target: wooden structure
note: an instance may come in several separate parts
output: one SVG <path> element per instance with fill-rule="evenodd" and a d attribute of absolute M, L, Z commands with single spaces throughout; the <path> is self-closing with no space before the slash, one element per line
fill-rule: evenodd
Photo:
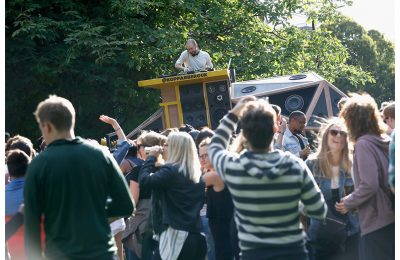
<path fill-rule="evenodd" d="M 220 120 L 217 117 L 225 111 L 226 112 L 231 108 L 229 70 L 219 70 L 215 71 L 208 71 L 174 76 L 140 81 L 138 83 L 138 87 L 159 89 L 161 93 L 162 101 L 160 105 L 163 109 L 163 114 L 162 119 L 164 128 L 177 127 L 183 124 L 189 124 L 195 127 L 207 126 L 211 128 L 215 125 L 215 121 Z"/>

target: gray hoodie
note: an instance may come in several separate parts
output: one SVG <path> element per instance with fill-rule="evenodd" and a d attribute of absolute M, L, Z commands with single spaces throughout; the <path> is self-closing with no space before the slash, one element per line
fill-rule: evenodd
<path fill-rule="evenodd" d="M 388 158 L 390 137 L 386 136 L 383 137 L 375 135 L 365 135 L 358 138 L 355 145 L 353 167 L 355 189 L 353 193 L 346 197 L 344 201 L 345 206 L 349 209 L 358 209 L 360 222 L 361 234 L 365 235 L 393 223 L 395 219 L 394 213 L 391 207 L 391 202 L 386 192 L 382 189 L 383 185 L 387 185 L 388 181 Z"/>

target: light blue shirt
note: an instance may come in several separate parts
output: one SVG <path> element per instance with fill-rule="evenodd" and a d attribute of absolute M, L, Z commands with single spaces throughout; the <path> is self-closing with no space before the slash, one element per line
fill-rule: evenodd
<path fill-rule="evenodd" d="M 5 186 L 5 215 L 13 215 L 17 213 L 20 205 L 23 203 L 24 179 L 25 178 L 19 178 L 13 180 Z"/>
<path fill-rule="evenodd" d="M 288 151 L 298 157 L 300 157 L 299 153 L 302 149 L 301 148 L 300 143 L 296 136 L 294 136 L 292 132 L 288 129 L 290 128 L 286 128 L 283 138 L 282 143 L 282 150 L 284 151 Z M 301 135 L 297 135 L 303 140 L 304 145 L 307 146 L 309 143 L 307 138 Z"/>

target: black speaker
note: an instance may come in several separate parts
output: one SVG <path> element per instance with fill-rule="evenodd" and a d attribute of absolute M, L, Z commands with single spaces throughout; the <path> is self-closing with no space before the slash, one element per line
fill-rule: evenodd
<path fill-rule="evenodd" d="M 312 100 L 317 89 L 318 85 L 313 85 L 301 89 L 291 90 L 284 92 L 271 95 L 268 95 L 270 104 L 275 104 L 281 107 L 282 115 L 289 116 L 292 111 L 298 110 L 306 113 L 309 106 Z"/>
<path fill-rule="evenodd" d="M 231 102 L 228 81 L 223 81 L 206 83 L 207 99 L 211 124 L 211 128 L 214 129 L 218 126 L 221 119 L 231 108 Z"/>
<path fill-rule="evenodd" d="M 199 84 L 180 85 L 179 89 L 181 106 L 182 107 L 183 121 L 184 124 L 188 124 L 196 128 L 208 125 L 207 122 L 207 117 L 205 104 L 203 92 L 203 83 L 197 83 Z"/>

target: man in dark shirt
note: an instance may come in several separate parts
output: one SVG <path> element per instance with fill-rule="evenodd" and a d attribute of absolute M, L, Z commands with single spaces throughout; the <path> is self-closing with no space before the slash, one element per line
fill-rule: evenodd
<path fill-rule="evenodd" d="M 112 237 L 108 218 L 127 216 L 133 212 L 134 206 L 130 193 L 123 176 L 117 164 L 109 152 L 94 144 L 74 135 L 75 113 L 73 105 L 66 99 L 55 96 L 51 96 L 39 104 L 34 114 L 47 146 L 32 162 L 26 175 L 24 194 L 25 208 L 25 244 L 27 259 L 42 259 L 42 251 L 40 233 L 40 221 L 44 218 L 45 242 L 45 257 L 49 259 L 114 259 L 116 248 Z"/>

